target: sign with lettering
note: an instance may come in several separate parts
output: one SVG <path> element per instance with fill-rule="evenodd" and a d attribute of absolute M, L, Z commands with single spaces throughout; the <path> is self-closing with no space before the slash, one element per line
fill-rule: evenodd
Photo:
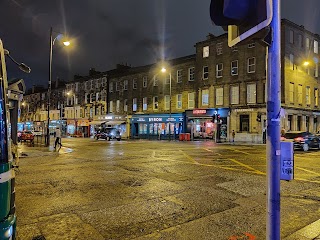
<path fill-rule="evenodd" d="M 132 117 L 131 120 L 132 123 L 136 122 L 140 123 L 142 122 L 146 123 L 150 122 L 150 123 L 154 122 L 156 123 L 160 123 L 173 122 L 171 123 L 183 122 L 184 118 L 179 116 L 165 117 L 157 117 L 159 116 L 153 117 L 144 117 L 138 116 L 140 117 Z"/>
<path fill-rule="evenodd" d="M 281 147 L 280 156 L 280 179 L 289 181 L 294 179 L 294 151 L 293 142 L 281 142 L 280 149 Z"/>
<path fill-rule="evenodd" d="M 207 113 L 206 109 L 194 109 L 193 112 L 194 115 L 205 114 Z"/>
<path fill-rule="evenodd" d="M 139 118 L 138 117 L 137 122 L 145 122 L 147 120 L 144 118 Z"/>
<path fill-rule="evenodd" d="M 167 118 L 167 120 L 165 121 L 170 122 L 175 122 L 177 120 L 174 118 Z"/>
<path fill-rule="evenodd" d="M 149 118 L 149 122 L 162 122 L 163 121 L 162 118 Z"/>

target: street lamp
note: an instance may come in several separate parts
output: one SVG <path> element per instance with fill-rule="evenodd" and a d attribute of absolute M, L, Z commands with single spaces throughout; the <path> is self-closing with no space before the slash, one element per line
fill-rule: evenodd
<path fill-rule="evenodd" d="M 50 39 L 49 44 L 50 48 L 49 55 L 49 75 L 48 88 L 47 107 L 47 139 L 46 144 L 49 148 L 50 144 L 50 131 L 49 127 L 50 123 L 50 105 L 52 78 L 52 62 L 53 46 L 55 42 L 58 38 L 59 41 L 63 36 L 62 34 L 58 34 L 53 40 L 53 29 L 54 28 L 50 27 Z M 69 46 L 71 42 L 67 41 L 63 41 L 63 43 L 65 46 Z"/>
<path fill-rule="evenodd" d="M 169 123 L 168 121 L 169 127 L 169 141 L 171 141 L 171 125 L 170 120 L 171 122 L 172 109 L 171 105 L 172 97 L 172 81 L 171 70 L 169 73 Z M 167 71 L 168 70 L 164 67 L 162 67 L 161 70 L 162 73 L 166 73 Z"/>

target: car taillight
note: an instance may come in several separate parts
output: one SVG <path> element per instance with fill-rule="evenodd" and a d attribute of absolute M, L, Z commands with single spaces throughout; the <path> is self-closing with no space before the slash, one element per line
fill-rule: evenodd
<path fill-rule="evenodd" d="M 302 137 L 298 137 L 293 140 L 297 141 L 301 142 L 304 141 L 304 138 Z"/>

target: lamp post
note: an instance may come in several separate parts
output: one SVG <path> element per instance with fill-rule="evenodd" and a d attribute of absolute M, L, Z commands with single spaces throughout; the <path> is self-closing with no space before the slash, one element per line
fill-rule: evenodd
<path fill-rule="evenodd" d="M 171 122 L 172 109 L 171 105 L 173 104 L 171 104 L 172 98 L 172 81 L 171 70 L 169 73 L 169 123 L 168 121 L 169 127 L 169 141 L 171 141 L 171 125 L 170 120 Z M 164 73 L 168 70 L 164 67 L 162 67 L 161 72 Z"/>
<path fill-rule="evenodd" d="M 57 39 L 61 38 L 63 36 L 62 34 L 58 34 L 53 40 L 53 29 L 54 28 L 50 27 L 50 35 L 49 44 L 50 48 L 49 53 L 49 77 L 48 84 L 47 109 L 47 139 L 46 144 L 49 148 L 50 144 L 50 131 L 49 127 L 50 121 L 50 107 L 51 95 L 52 77 L 52 60 L 53 50 L 53 46 L 56 40 Z M 70 42 L 69 41 L 65 41 L 62 43 L 66 46 L 70 46 Z"/>

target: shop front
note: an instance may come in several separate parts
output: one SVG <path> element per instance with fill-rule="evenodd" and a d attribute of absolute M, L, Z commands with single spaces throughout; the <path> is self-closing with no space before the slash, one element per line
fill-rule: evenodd
<path fill-rule="evenodd" d="M 66 124 L 67 124 L 65 120 L 52 120 L 51 122 L 50 120 L 49 129 L 50 135 L 54 135 L 55 132 L 57 127 L 59 127 L 61 131 L 61 134 L 64 135 L 66 134 Z M 37 123 L 39 128 L 41 128 L 41 123 Z"/>
<path fill-rule="evenodd" d="M 234 130 L 235 134 L 235 142 L 239 142 L 262 143 L 266 141 L 266 109 L 263 107 L 254 107 L 250 108 L 236 108 L 231 110 L 230 119 L 231 117 L 230 131 Z"/>
<path fill-rule="evenodd" d="M 73 136 L 77 134 L 76 125 L 76 120 L 67 120 L 67 127 L 66 131 L 68 136 Z"/>
<path fill-rule="evenodd" d="M 172 139 L 179 139 L 179 134 L 184 132 L 184 114 L 180 114 L 171 114 L 171 118 L 169 114 L 159 114 L 153 115 L 155 114 L 149 115 L 150 114 L 133 115 L 130 122 L 131 128 L 131 138 L 144 139 L 155 139 L 162 140 L 171 138 Z"/>
<path fill-rule="evenodd" d="M 185 125 L 186 133 L 191 133 L 191 139 L 212 139 L 218 142 L 221 141 L 227 141 L 228 135 L 228 124 L 229 108 L 217 108 L 215 109 L 199 109 L 187 110 L 185 111 L 186 119 L 186 127 Z"/>
<path fill-rule="evenodd" d="M 90 132 L 91 136 L 94 136 L 96 132 L 101 130 L 103 128 L 109 128 L 109 129 L 113 128 L 118 131 L 119 131 L 122 138 L 126 138 L 128 137 L 127 135 L 126 122 L 127 118 L 126 116 L 109 114 L 108 115 L 98 116 L 92 121 L 90 123 Z"/>
<path fill-rule="evenodd" d="M 79 136 L 86 137 L 90 137 L 89 120 L 85 119 L 81 119 L 77 120 L 77 135 Z"/>

